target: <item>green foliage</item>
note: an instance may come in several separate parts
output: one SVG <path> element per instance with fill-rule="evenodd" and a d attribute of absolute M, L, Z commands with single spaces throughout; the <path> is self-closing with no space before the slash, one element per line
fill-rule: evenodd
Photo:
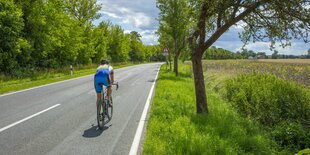
<path fill-rule="evenodd" d="M 98 12 L 101 8 L 101 5 L 97 3 L 97 0 L 64 0 L 65 6 L 66 7 L 68 11 L 70 16 L 71 16 L 80 22 L 81 25 L 87 24 L 92 21 L 96 19 L 99 19 L 100 15 Z M 58 0 L 53 0 L 56 1 Z"/>
<path fill-rule="evenodd" d="M 92 57 L 92 61 L 99 64 L 100 62 L 103 58 L 107 58 L 107 53 L 109 41 L 109 36 L 110 34 L 109 29 L 111 25 L 111 23 L 109 22 L 101 22 L 94 30 L 93 34 L 94 44 L 95 51 L 97 51 L 93 58 Z"/>
<path fill-rule="evenodd" d="M 21 48 L 25 46 L 27 46 L 25 41 L 19 36 L 21 32 L 23 25 L 24 27 L 22 16 L 23 15 L 21 10 L 13 3 L 13 0 L 0 0 L 0 54 L 0 67 L 1 71 L 6 72 L 10 72 L 18 63 L 16 60 L 16 58 L 19 54 Z"/>
<path fill-rule="evenodd" d="M 148 122 L 146 139 L 143 148 L 143 154 L 275 154 L 275 143 L 271 140 L 259 129 L 258 125 L 248 119 L 240 117 L 231 106 L 221 99 L 220 96 L 207 89 L 209 94 L 208 99 L 210 106 L 210 114 L 198 115 L 195 112 L 195 105 L 194 88 L 192 84 L 193 80 L 191 77 L 191 67 L 187 65 L 180 65 L 180 76 L 177 77 L 164 71 L 164 65 L 161 69 L 156 87 L 156 92 L 154 97 L 149 121 Z"/>
<path fill-rule="evenodd" d="M 161 43 L 164 48 L 169 48 L 169 61 L 171 61 L 171 57 L 174 57 L 174 71 L 177 75 L 178 71 L 178 60 L 180 56 L 181 55 L 186 52 L 187 43 L 187 39 L 189 35 L 189 27 L 190 23 L 189 12 L 187 4 L 187 0 L 157 0 L 156 3 L 157 8 L 160 10 L 159 17 L 159 24 L 158 33 L 160 36 L 159 42 Z"/>
<path fill-rule="evenodd" d="M 162 55 L 161 49 L 157 47 L 144 49 L 146 48 L 138 37 L 135 41 L 131 39 L 129 34 L 125 34 L 123 29 L 119 26 L 103 21 L 97 27 L 91 23 L 100 17 L 98 12 L 102 6 L 95 0 L 0 0 L 0 73 L 7 76 L 12 75 L 18 77 L 22 77 L 36 75 L 29 70 L 55 69 L 70 65 L 87 65 L 100 62 L 101 59 L 109 59 L 113 62 L 125 62 L 129 60 L 142 62 L 148 60 L 158 60 Z M 134 51 L 134 55 L 129 53 Z"/>
<path fill-rule="evenodd" d="M 279 145 L 283 147 L 282 149 L 291 149 L 290 151 L 296 152 L 301 149 L 309 148 L 310 146 L 310 132 L 307 132 L 310 130 L 304 128 L 300 123 L 291 121 L 284 121 L 276 125 L 271 133 L 272 137 L 279 143 Z"/>
<path fill-rule="evenodd" d="M 108 55 L 110 55 L 113 62 L 126 62 L 129 58 L 130 42 L 129 38 L 124 34 L 124 31 L 120 26 L 116 25 L 114 26 L 113 27 L 112 25 L 110 34 L 111 38 L 111 41 L 109 45 L 108 51 Z"/>
<path fill-rule="evenodd" d="M 246 58 L 244 57 L 239 53 L 233 53 L 233 52 L 220 48 L 212 47 L 208 49 L 207 50 L 204 55 L 204 59 L 218 60 L 223 59 L 237 59 Z"/>
<path fill-rule="evenodd" d="M 289 148 L 296 152 L 301 149 L 309 147 L 310 141 L 305 137 L 309 134 L 305 131 L 309 131 L 310 109 L 310 91 L 300 85 L 277 78 L 273 75 L 265 74 L 248 74 L 246 75 L 240 75 L 235 78 L 228 80 L 225 85 L 227 98 L 237 110 L 245 116 L 252 118 L 268 128 L 271 128 L 272 134 L 275 139 L 282 147 Z"/>
<path fill-rule="evenodd" d="M 143 47 L 142 41 L 141 40 L 141 36 L 138 32 L 134 31 L 133 31 L 129 34 L 130 44 L 130 50 L 129 54 L 131 61 L 143 61 L 145 58 L 145 53 Z"/>

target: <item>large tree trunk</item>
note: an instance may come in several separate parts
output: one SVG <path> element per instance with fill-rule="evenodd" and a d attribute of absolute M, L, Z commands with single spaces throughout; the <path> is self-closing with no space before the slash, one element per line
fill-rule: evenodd
<path fill-rule="evenodd" d="M 196 95 L 196 109 L 197 113 L 208 113 L 208 109 L 206 93 L 205 88 L 203 72 L 202 65 L 202 55 L 196 54 L 194 55 L 192 55 L 192 63 L 194 75 L 194 79 Z"/>

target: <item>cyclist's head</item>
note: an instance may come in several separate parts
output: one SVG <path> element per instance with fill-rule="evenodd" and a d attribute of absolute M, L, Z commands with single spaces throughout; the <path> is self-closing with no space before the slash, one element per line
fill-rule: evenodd
<path fill-rule="evenodd" d="M 101 65 L 109 64 L 108 60 L 101 60 Z"/>

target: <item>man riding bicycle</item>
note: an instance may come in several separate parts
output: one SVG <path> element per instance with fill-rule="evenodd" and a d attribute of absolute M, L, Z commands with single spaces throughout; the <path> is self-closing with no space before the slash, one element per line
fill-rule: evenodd
<path fill-rule="evenodd" d="M 114 82 L 114 72 L 112 66 L 110 66 L 108 61 L 106 60 L 102 60 L 100 65 L 97 69 L 96 73 L 94 76 L 94 82 L 95 88 L 97 95 L 97 101 L 96 103 L 97 105 L 102 97 L 101 95 L 102 89 L 102 85 L 106 86 L 108 91 L 107 96 L 110 101 L 112 91 L 112 87 L 111 87 Z"/>

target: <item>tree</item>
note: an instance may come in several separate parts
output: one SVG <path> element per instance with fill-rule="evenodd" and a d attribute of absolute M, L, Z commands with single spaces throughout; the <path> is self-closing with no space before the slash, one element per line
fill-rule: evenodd
<path fill-rule="evenodd" d="M 83 25 L 94 20 L 99 18 L 100 17 L 100 13 L 99 15 L 98 12 L 101 8 L 101 5 L 97 3 L 97 0 L 64 0 L 66 5 L 67 11 L 69 14 L 70 15 L 79 21 L 80 21 L 81 25 Z"/>
<path fill-rule="evenodd" d="M 187 4 L 186 0 L 157 0 L 157 7 L 158 7 L 160 11 L 159 18 L 160 27 L 161 31 L 162 31 L 171 37 L 173 41 L 174 64 L 174 71 L 177 77 L 178 75 L 178 60 L 181 52 L 186 46 L 186 42 L 188 35 L 188 13 Z"/>
<path fill-rule="evenodd" d="M 196 107 L 197 113 L 207 113 L 208 109 L 202 65 L 202 57 L 204 52 L 224 33 L 231 27 L 241 21 L 244 28 L 241 39 L 246 43 L 248 41 L 263 41 L 267 37 L 273 46 L 277 40 L 284 46 L 289 45 L 289 42 L 292 37 L 299 39 L 304 39 L 304 41 L 308 42 L 307 37 L 310 30 L 310 22 L 309 24 L 310 14 L 309 1 L 299 0 L 292 1 L 290 0 L 275 0 L 271 1 L 263 0 L 249 0 L 245 1 L 241 0 L 231 0 L 227 1 L 217 0 L 212 1 L 208 0 L 190 0 L 189 2 L 192 14 L 193 14 L 192 18 L 197 25 L 191 29 L 191 34 L 189 38 L 189 42 L 191 50 L 191 56 L 193 68 L 196 96 Z"/>
<path fill-rule="evenodd" d="M 278 51 L 276 50 L 275 49 L 272 55 L 272 59 L 277 59 L 278 55 Z"/>
<path fill-rule="evenodd" d="M 16 6 L 12 0 L 0 0 L 0 68 L 1 70 L 6 72 L 10 72 L 12 68 L 17 67 L 18 63 L 16 59 L 17 57 L 20 53 L 21 45 L 28 44 L 23 38 L 20 38 L 20 34 L 24 26 L 22 16 L 22 11 Z"/>
<path fill-rule="evenodd" d="M 145 58 L 145 54 L 143 50 L 143 44 L 141 40 L 141 36 L 138 32 L 134 31 L 132 31 L 132 33 L 131 31 L 129 35 L 130 41 L 130 47 L 129 56 L 131 61 L 140 61 L 140 62 L 144 60 Z"/>
<path fill-rule="evenodd" d="M 171 61 L 172 54 L 170 53 L 172 53 L 170 49 L 173 49 L 173 41 L 172 37 L 165 32 L 164 29 L 167 29 L 163 27 L 167 26 L 164 24 L 160 24 L 157 33 L 159 36 L 158 42 L 160 43 L 161 47 L 160 47 L 162 52 L 164 52 L 165 49 L 168 49 L 168 54 L 165 59 L 167 64 L 168 66 L 169 64 L 169 71 L 171 71 L 171 63 L 172 59 Z"/>
<path fill-rule="evenodd" d="M 308 50 L 308 56 L 310 56 L 310 47 Z"/>
<path fill-rule="evenodd" d="M 96 52 L 93 58 L 92 57 L 92 62 L 95 62 L 99 64 L 102 59 L 106 59 L 107 57 L 107 53 L 108 45 L 110 41 L 110 38 L 109 33 L 110 35 L 109 28 L 111 27 L 111 23 L 109 22 L 102 22 L 98 25 L 99 26 L 95 28 L 93 32 L 93 37 L 94 47 Z"/>
<path fill-rule="evenodd" d="M 93 32 L 93 26 L 92 21 L 99 18 L 100 14 L 97 12 L 101 9 L 101 5 L 97 3 L 97 0 L 64 0 L 65 6 L 66 11 L 69 15 L 71 17 L 79 22 L 79 26 L 83 29 L 83 33 L 81 35 L 81 41 L 79 45 L 79 50 L 77 58 L 77 62 L 83 64 L 87 64 L 92 63 L 92 59 L 96 53 L 93 40 L 92 38 Z"/>
<path fill-rule="evenodd" d="M 116 25 L 113 25 L 111 28 L 110 34 L 111 40 L 108 46 L 108 50 L 107 53 L 109 57 L 111 57 L 112 62 L 125 62 L 129 59 L 130 41 L 129 36 L 125 34 L 124 35 L 124 31 L 120 26 Z"/>

